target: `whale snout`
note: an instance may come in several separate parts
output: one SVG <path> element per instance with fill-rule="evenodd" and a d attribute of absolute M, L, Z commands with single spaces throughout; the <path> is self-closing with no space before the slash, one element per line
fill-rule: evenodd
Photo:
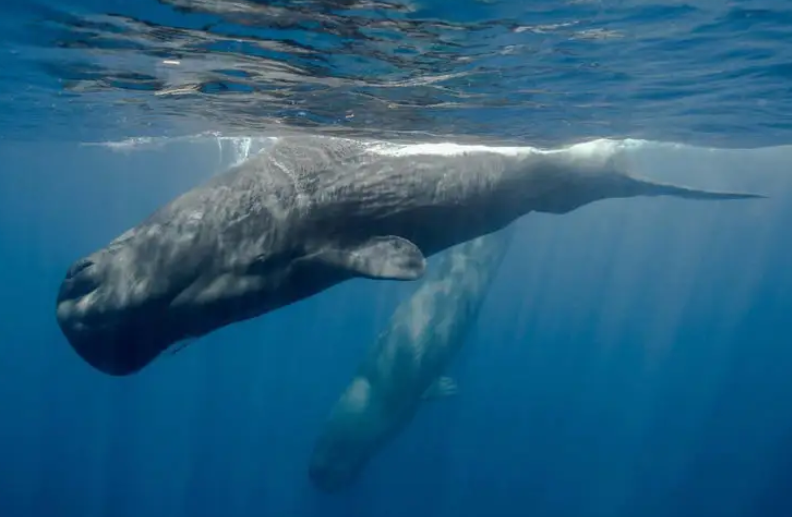
<path fill-rule="evenodd" d="M 57 314 L 59 326 L 70 345 L 81 358 L 96 369 L 110 375 L 123 376 L 136 372 L 148 363 L 148 359 L 137 357 L 136 348 L 129 338 L 112 329 L 105 329 L 83 323 L 80 319 L 68 317 L 68 312 L 59 306 Z"/>
<path fill-rule="evenodd" d="M 77 261 L 68 269 L 60 287 L 57 299 L 56 314 L 57 323 L 70 345 L 81 358 L 95 368 L 110 375 L 121 376 L 136 372 L 150 362 L 161 350 L 163 336 L 156 332 L 158 318 L 152 312 L 150 304 L 142 303 L 133 304 L 121 302 L 116 292 L 118 286 L 104 278 L 106 270 L 89 257 Z"/>

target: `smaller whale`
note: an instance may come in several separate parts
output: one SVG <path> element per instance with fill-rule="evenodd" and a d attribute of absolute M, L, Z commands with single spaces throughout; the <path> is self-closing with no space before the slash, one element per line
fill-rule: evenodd
<path fill-rule="evenodd" d="M 762 197 L 749 194 L 707 191 L 655 182 L 629 175 L 621 162 L 619 147 L 610 142 L 595 142 L 554 150 L 437 144 L 406 145 L 315 136 L 291 136 L 276 138 L 265 151 L 171 201 L 102 248 L 71 264 L 59 288 L 55 311 L 59 327 L 73 349 L 90 365 L 110 375 L 128 375 L 139 371 L 172 346 L 202 336 L 239 321 L 254 318 L 318 294 L 349 279 L 416 280 L 423 276 L 426 258 L 458 244 L 498 231 L 529 212 L 566 213 L 598 200 L 644 196 L 670 196 L 708 201 Z"/>
<path fill-rule="evenodd" d="M 436 269 L 429 271 L 413 296 L 398 306 L 391 318 L 388 326 L 368 352 L 356 375 L 334 406 L 313 450 L 309 467 L 309 477 L 313 484 L 322 491 L 333 492 L 347 487 L 354 482 L 371 459 L 411 421 L 423 400 L 456 394 L 456 382 L 443 374 L 462 346 L 469 331 L 475 320 L 512 238 L 513 226 L 499 232 L 456 246 L 441 256 Z"/>

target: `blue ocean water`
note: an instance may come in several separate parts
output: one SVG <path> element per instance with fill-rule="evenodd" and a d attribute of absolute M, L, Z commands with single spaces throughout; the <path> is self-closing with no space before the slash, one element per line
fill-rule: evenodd
<path fill-rule="evenodd" d="M 164 1 L 4 2 L 0 53 L 0 287 L 0 517 L 183 516 L 545 516 L 549 517 L 792 516 L 792 322 L 792 246 L 787 225 L 792 219 L 791 7 L 781 1 L 545 2 Z M 706 188 L 764 193 L 769 199 L 749 202 L 702 202 L 662 198 L 601 201 L 564 215 L 531 214 L 517 222 L 516 237 L 453 371 L 461 393 L 423 408 L 407 429 L 383 450 L 352 489 L 331 496 L 313 489 L 306 474 L 310 450 L 329 409 L 410 285 L 356 280 L 264 317 L 224 328 L 128 377 L 108 377 L 86 365 L 69 347 L 54 321 L 55 296 L 66 269 L 75 259 L 99 247 L 177 195 L 267 145 L 261 136 L 296 131 L 397 139 L 557 146 L 593 138 L 629 138 L 628 157 L 641 175 Z"/>

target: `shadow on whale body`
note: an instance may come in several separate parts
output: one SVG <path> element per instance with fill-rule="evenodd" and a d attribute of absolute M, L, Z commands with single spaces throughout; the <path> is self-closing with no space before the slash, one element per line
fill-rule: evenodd
<path fill-rule="evenodd" d="M 106 374 L 127 375 L 140 370 L 174 344 L 205 335 L 224 326 L 258 316 L 309 297 L 349 279 L 416 280 L 424 274 L 425 258 L 455 245 L 497 231 L 530 212 L 565 213 L 597 200 L 641 196 L 667 196 L 706 200 L 761 198 L 751 194 L 712 192 L 652 182 L 627 175 L 616 163 L 617 150 L 612 146 L 581 145 L 553 151 L 444 144 L 401 145 L 317 136 L 291 136 L 277 138 L 267 150 L 176 198 L 101 249 L 78 261 L 69 270 L 57 295 L 56 320 L 70 344 L 85 361 Z"/>

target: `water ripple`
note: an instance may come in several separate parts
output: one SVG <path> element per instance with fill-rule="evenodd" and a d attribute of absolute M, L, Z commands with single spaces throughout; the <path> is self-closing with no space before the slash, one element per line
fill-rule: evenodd
<path fill-rule="evenodd" d="M 396 138 L 423 136 L 529 141 L 541 145 L 603 136 L 701 142 L 705 144 L 753 141 L 792 140 L 792 46 L 792 9 L 782 2 L 769 9 L 758 2 L 639 3 L 619 2 L 516 2 L 473 1 L 418 3 L 407 1 L 323 0 L 268 1 L 256 0 L 139 0 L 123 12 L 105 12 L 87 6 L 66 10 L 39 3 L 27 4 L 16 30 L 10 29 L 5 37 L 12 42 L 13 71 L 0 72 L 0 99 L 11 108 L 0 116 L 0 123 L 18 135 L 38 126 L 53 135 L 91 134 L 94 139 L 216 131 L 228 134 L 298 130 Z M 79 116 L 82 128 L 74 128 L 73 117 Z M 20 74 L 30 79 L 21 89 Z"/>

